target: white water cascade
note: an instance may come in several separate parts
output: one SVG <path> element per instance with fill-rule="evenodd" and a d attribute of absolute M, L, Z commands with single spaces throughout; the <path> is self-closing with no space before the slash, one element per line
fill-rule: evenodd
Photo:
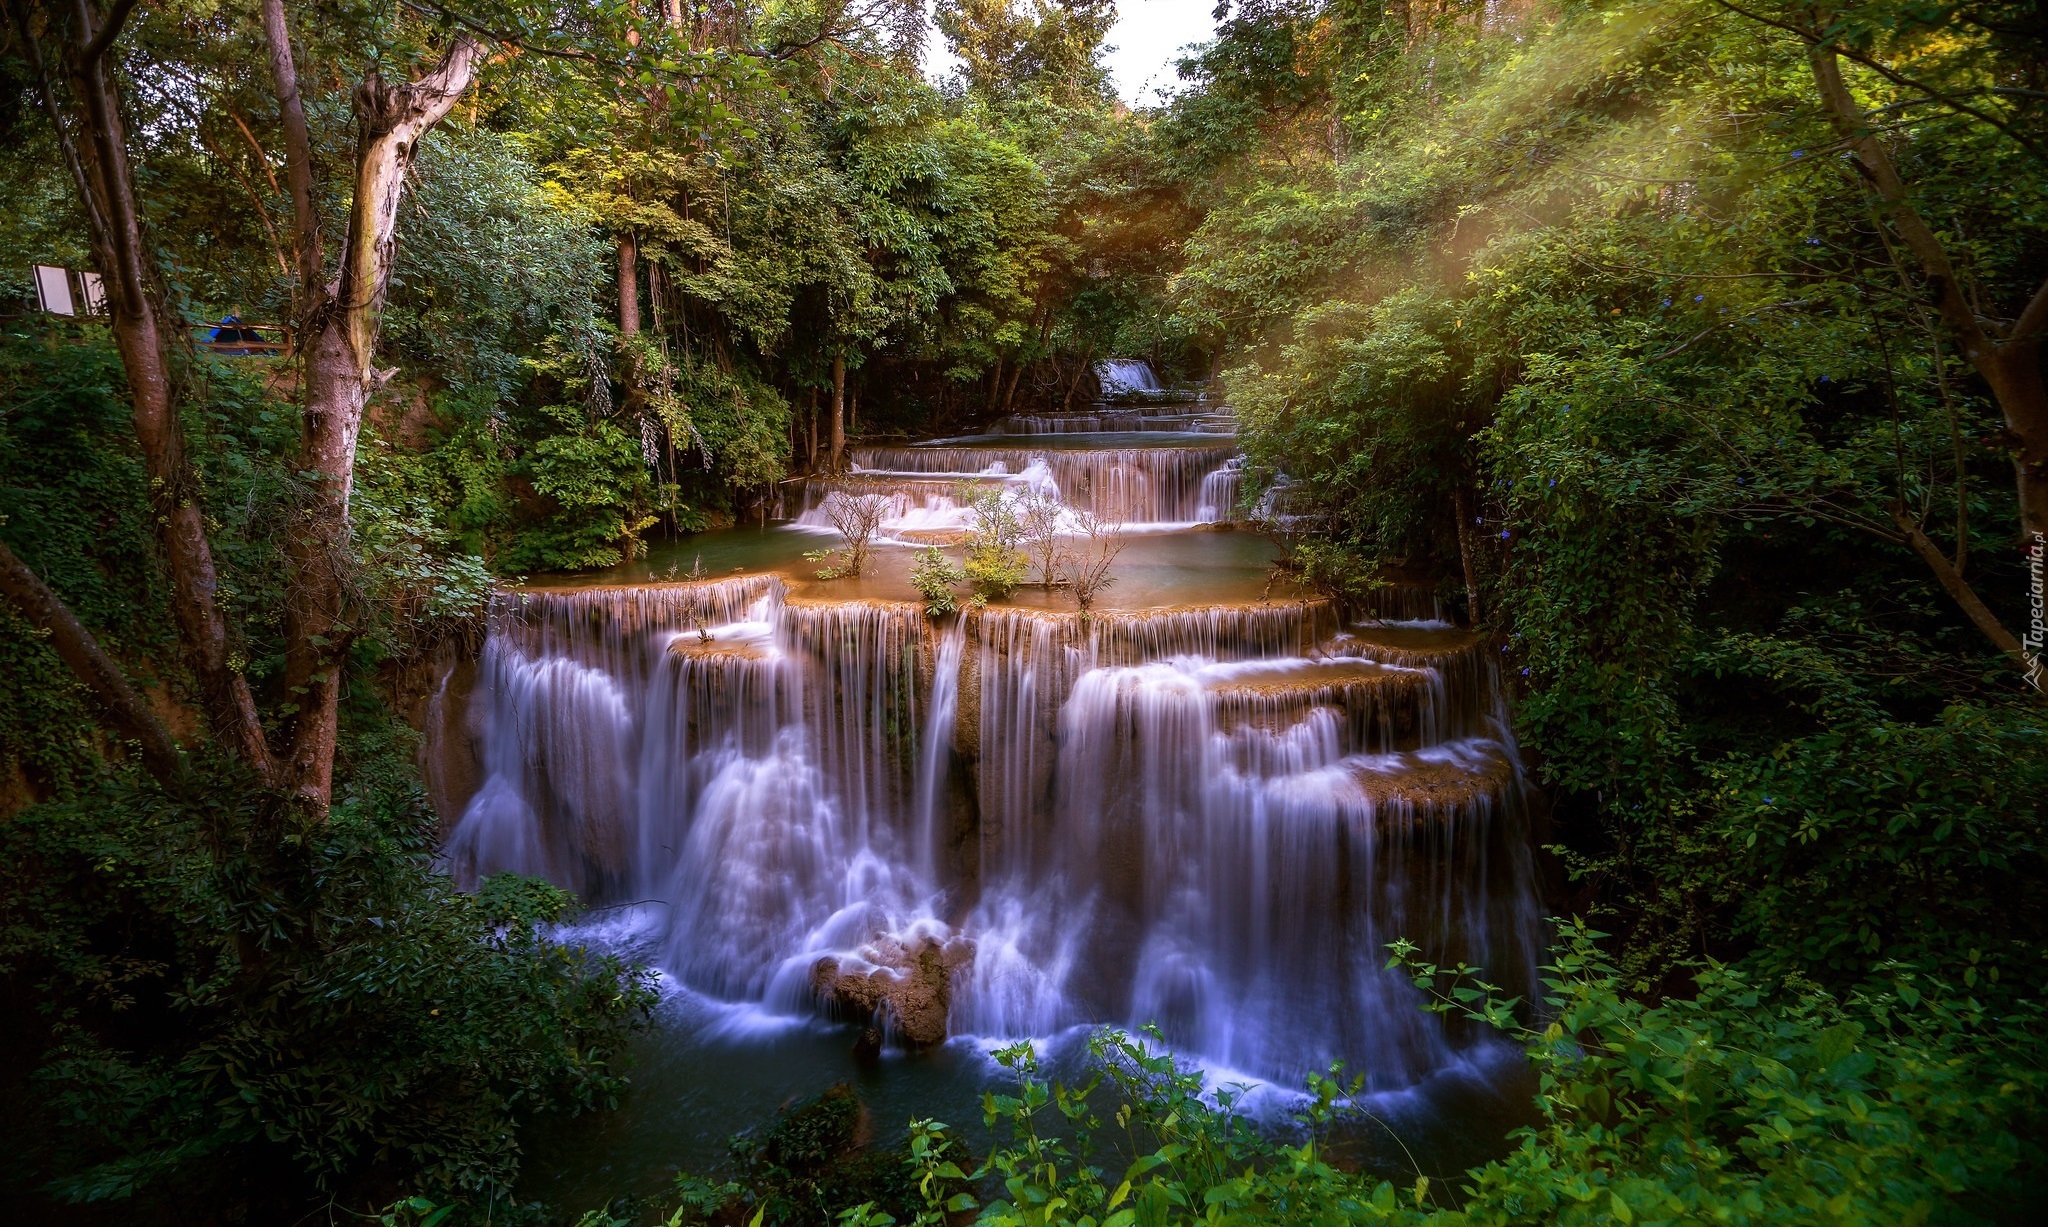
<path fill-rule="evenodd" d="M 1156 375 L 1149 363 L 1141 359 L 1112 359 L 1097 363 L 1095 368 L 1098 381 L 1105 396 L 1136 395 L 1160 392 L 1161 386 Z"/>
<path fill-rule="evenodd" d="M 892 533 L 965 529 L 973 519 L 961 496 L 962 485 L 976 483 L 1049 494 L 1068 507 L 1119 522 L 1135 531 L 1220 522 L 1234 516 L 1242 477 L 1236 446 L 1221 443 L 1177 446 L 1043 450 L 1026 447 L 962 446 L 866 447 L 851 449 L 852 474 L 846 479 L 820 479 L 805 483 L 803 507 L 794 519 L 799 526 L 826 528 L 823 500 L 837 489 L 881 490 L 892 500 L 884 528 Z"/>
<path fill-rule="evenodd" d="M 1179 1049 L 1230 1069 L 1287 1083 L 1340 1058 L 1379 1087 L 1403 1086 L 1455 1057 L 1460 1042 L 1384 964 L 1386 942 L 1407 936 L 1444 961 L 1467 960 L 1512 985 L 1530 982 L 1535 918 L 1514 753 L 1504 734 L 1493 673 L 1475 641 L 1454 631 L 1339 629 L 1328 606 L 1312 602 L 1079 616 L 996 608 L 936 626 L 908 603 L 787 601 L 772 578 L 527 594 L 500 598 L 472 713 L 488 774 L 449 839 L 449 859 L 464 884 L 501 869 L 542 874 L 595 900 L 665 898 L 673 912 L 663 949 L 666 968 L 699 993 L 791 1014 L 820 1008 L 819 960 L 899 978 L 920 942 L 948 949 L 949 1032 L 993 1038 L 1044 1035 L 1087 1022 L 1159 1023 Z"/>
<path fill-rule="evenodd" d="M 722 580 L 511 592 L 498 597 L 467 710 L 476 779 L 446 844 L 450 868 L 465 886 L 502 869 L 544 875 L 596 903 L 663 900 L 662 967 L 698 995 L 788 1017 L 822 1013 L 894 1033 L 907 1044 L 1047 1036 L 1084 1024 L 1159 1025 L 1178 1051 L 1239 1075 L 1289 1086 L 1339 1060 L 1376 1090 L 1405 1087 L 1459 1061 L 1480 1038 L 1426 1011 L 1406 979 L 1385 969 L 1387 943 L 1405 936 L 1439 963 L 1469 962 L 1517 992 L 1533 984 L 1538 926 L 1519 767 L 1486 641 L 1443 622 L 1428 591 L 1394 587 L 1346 616 L 1324 601 L 1294 598 L 1074 613 L 996 604 L 934 621 L 910 600 L 797 598 L 784 576 L 761 574 Z M 972 479 L 1053 495 L 1067 505 L 1163 534 L 1235 515 L 1240 461 L 1229 441 L 1167 436 L 1149 448 L 1075 429 L 1079 442 L 1041 448 L 991 435 L 924 446 L 853 448 L 853 477 L 809 482 L 804 517 L 819 518 L 823 495 L 850 483 L 893 500 L 887 533 L 966 526 L 958 483 Z M 1186 546 L 1205 550 L 1231 535 L 1188 531 Z M 1181 591 L 1204 591 L 1198 562 Z"/>

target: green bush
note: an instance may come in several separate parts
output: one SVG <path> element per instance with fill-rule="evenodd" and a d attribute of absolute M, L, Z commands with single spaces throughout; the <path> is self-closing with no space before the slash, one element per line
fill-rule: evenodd
<path fill-rule="evenodd" d="M 0 981 L 9 1000 L 32 1005 L 10 1028 L 16 1058 L 35 1071 L 8 1117 L 42 1194 L 67 1202 L 125 1201 L 140 1215 L 211 1198 L 225 1220 L 285 1221 L 317 1198 L 378 1205 L 399 1182 L 440 1195 L 487 1201 L 503 1193 L 519 1168 L 518 1124 L 535 1115 L 609 1106 L 623 1084 L 615 1054 L 652 999 L 643 973 L 557 942 L 547 930 L 571 906 L 567 894 L 533 879 L 494 877 L 476 895 L 459 894 L 431 863 L 435 826 L 400 758 L 359 741 L 329 822 L 307 822 L 224 766 L 206 767 L 183 797 L 129 776 L 111 778 L 75 799 L 32 807 L 0 826 Z"/>
<path fill-rule="evenodd" d="M 743 1166 L 743 1182 L 728 1186 L 731 1190 L 750 1189 L 761 1221 L 772 1224 L 822 1223 L 844 1208 L 865 1205 L 896 1217 L 910 1217 L 921 1202 L 909 1154 L 903 1147 L 871 1148 L 864 1137 L 872 1131 L 863 1105 L 850 1086 L 839 1085 L 814 1100 L 786 1111 L 759 1134 L 743 1134 L 733 1140 L 733 1155 Z"/>
<path fill-rule="evenodd" d="M 962 570 L 977 603 L 1007 599 L 1029 576 L 1029 559 L 1020 546 L 1025 528 L 1002 487 L 969 482 L 961 487 L 960 496 L 975 516 L 975 524 L 966 541 Z"/>
<path fill-rule="evenodd" d="M 938 547 L 932 546 L 921 551 L 911 573 L 910 582 L 924 599 L 927 616 L 936 618 L 955 611 L 959 607 L 952 587 L 967 578 L 965 571 L 951 563 Z"/>
<path fill-rule="evenodd" d="M 1523 1132 L 1508 1157 L 1469 1172 L 1461 1222 L 1682 1222 L 1856 1224 L 2012 1222 L 2047 1191 L 2039 1142 L 2048 1100 L 2038 1003 L 1993 1008 L 1950 981 L 1892 963 L 1863 987 L 1838 997 L 1795 975 L 1780 978 L 1712 964 L 1697 973 L 1694 995 L 1646 1003 L 1594 944 L 1599 934 L 1568 924 L 1545 980 L 1547 1022 L 1540 1031 L 1513 1026 L 1510 1009 L 1464 973 L 1411 962 L 1418 984 L 1441 991 L 1440 1006 L 1519 1032 L 1540 1072 L 1541 1126 Z"/>
<path fill-rule="evenodd" d="M 553 505 L 544 522 L 519 535 L 501 560 L 502 567 L 512 570 L 577 570 L 609 566 L 631 560 L 642 548 L 638 533 L 656 522 L 652 509 L 656 492 L 637 437 L 616 421 L 592 419 L 576 406 L 555 406 L 544 411 L 560 426 L 560 432 L 538 439 L 519 467 L 537 492 Z"/>

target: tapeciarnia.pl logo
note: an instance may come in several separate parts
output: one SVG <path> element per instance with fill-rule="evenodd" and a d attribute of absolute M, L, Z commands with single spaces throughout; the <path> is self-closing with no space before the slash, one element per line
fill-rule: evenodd
<path fill-rule="evenodd" d="M 2022 640 L 2022 652 L 2027 665 L 2027 681 L 2038 690 L 2043 689 L 2043 648 L 2048 642 L 2048 604 L 2044 604 L 2044 554 L 2048 554 L 2048 541 L 2041 532 L 2035 531 L 2028 552 L 2030 607 L 2030 624 Z"/>

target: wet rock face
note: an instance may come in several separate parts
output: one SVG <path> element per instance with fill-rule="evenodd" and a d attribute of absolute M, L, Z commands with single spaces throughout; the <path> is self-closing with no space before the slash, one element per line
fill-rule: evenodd
<path fill-rule="evenodd" d="M 919 1048 L 943 1042 L 948 1033 L 952 974 L 972 961 L 973 943 L 959 937 L 943 941 L 928 935 L 906 942 L 887 937 L 861 949 L 857 957 L 820 959 L 812 968 L 811 983 L 818 1000 L 841 1017 L 871 1027 L 886 1013 L 905 1042 Z"/>

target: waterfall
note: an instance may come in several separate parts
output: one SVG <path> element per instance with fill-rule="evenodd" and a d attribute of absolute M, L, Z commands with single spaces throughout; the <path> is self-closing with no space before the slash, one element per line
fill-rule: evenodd
<path fill-rule="evenodd" d="M 942 630 L 934 655 L 929 705 L 919 733 L 919 769 L 916 782 L 914 860 L 927 881 L 938 881 L 941 823 L 946 816 L 959 692 L 959 680 L 965 639 L 963 626 L 956 621 Z"/>
<path fill-rule="evenodd" d="M 1516 760 L 1493 667 L 1479 638 L 1424 619 L 1345 626 L 1327 602 L 1297 601 L 1083 615 L 994 607 L 933 624 L 911 603 L 790 600 L 773 577 L 709 583 L 508 594 L 495 604 L 470 717 L 485 750 L 485 779 L 451 832 L 447 858 L 463 886 L 501 869 L 542 874 L 596 901 L 666 899 L 662 966 L 695 992 L 784 1015 L 873 1008 L 905 1037 L 1045 1035 L 1080 1023 L 1159 1024 L 1178 1050 L 1240 1073 L 1290 1084 L 1338 1059 L 1379 1089 L 1411 1085 L 1477 1040 L 1422 1009 L 1413 987 L 1384 969 L 1386 942 L 1406 936 L 1443 962 L 1469 961 L 1518 992 L 1534 982 L 1536 915 Z M 1410 599 L 1390 612 L 1433 613 Z"/>
<path fill-rule="evenodd" d="M 1467 962 L 1520 994 L 1535 984 L 1538 923 L 1519 768 L 1497 670 L 1482 638 L 1448 624 L 1432 590 L 1387 586 L 1346 607 L 1311 598 L 1075 613 L 997 604 L 932 621 L 917 602 L 795 597 L 775 575 L 715 581 L 504 593 L 494 603 L 467 717 L 482 776 L 447 839 L 448 866 L 464 887 L 504 870 L 543 875 L 595 902 L 661 900 L 660 965 L 700 996 L 787 1018 L 822 1013 L 916 1046 L 959 1035 L 1009 1041 L 1085 1024 L 1159 1025 L 1176 1050 L 1237 1074 L 1292 1084 L 1340 1059 L 1375 1090 L 1411 1086 L 1484 1038 L 1425 1010 L 1412 984 L 1385 969 L 1387 942 L 1407 937 L 1441 963 Z M 916 542 L 972 526 L 962 482 L 1056 499 L 1071 533 L 1085 512 L 1163 535 L 1235 518 L 1245 477 L 1226 414 L 1099 406 L 1084 414 L 1007 419 L 998 434 L 919 445 L 853 447 L 850 474 L 806 481 L 797 526 L 829 529 L 822 500 L 837 489 L 883 495 L 883 540 Z M 1158 389 L 1142 362 L 1105 365 L 1105 389 Z M 1174 558 L 1227 558 L 1225 536 L 1187 530 Z M 1121 430 L 1181 430 L 1148 446 Z"/>
<path fill-rule="evenodd" d="M 1236 420 L 1227 412 L 1203 411 L 1178 412 L 1157 408 L 1115 408 L 1103 406 L 1079 412 L 1014 414 L 1001 417 L 992 427 L 993 435 L 1058 435 L 1127 432 L 1165 432 L 1211 435 L 1235 434 Z"/>
<path fill-rule="evenodd" d="M 1131 395 L 1160 391 L 1160 385 L 1149 363 L 1141 359 L 1114 359 L 1096 363 L 1096 374 L 1105 396 Z"/>
<path fill-rule="evenodd" d="M 805 483 L 805 505 L 794 521 L 803 527 L 828 528 L 822 502 L 835 489 L 857 489 L 883 493 L 892 502 L 883 526 L 888 533 L 965 529 L 973 518 L 958 496 L 961 484 L 975 482 L 1048 494 L 1067 506 L 1138 528 L 1218 522 L 1234 515 L 1240 474 L 1235 446 L 1219 445 L 1042 451 L 1025 447 L 862 447 L 851 449 L 852 479 L 820 479 Z"/>
<path fill-rule="evenodd" d="M 1242 459 L 1233 456 L 1221 466 L 1206 474 L 1199 489 L 1195 511 L 1195 519 L 1200 522 L 1211 523 L 1233 518 L 1238 503 L 1242 480 Z"/>

